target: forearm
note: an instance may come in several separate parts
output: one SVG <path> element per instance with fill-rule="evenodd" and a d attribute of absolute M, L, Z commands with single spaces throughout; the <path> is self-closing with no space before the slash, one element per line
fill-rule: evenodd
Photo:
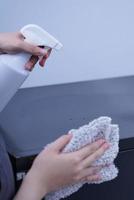
<path fill-rule="evenodd" d="M 44 197 L 46 193 L 44 192 L 45 188 L 39 187 L 39 183 L 37 186 L 37 184 L 34 180 L 36 179 L 33 179 L 31 171 L 30 173 L 28 173 L 24 179 L 20 188 L 13 200 L 25 200 L 23 199 L 28 200 L 40 200 Z"/>

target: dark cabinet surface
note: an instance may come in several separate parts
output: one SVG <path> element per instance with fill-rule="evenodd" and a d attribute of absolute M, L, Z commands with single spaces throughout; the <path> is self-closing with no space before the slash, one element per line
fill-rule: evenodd
<path fill-rule="evenodd" d="M 27 171 L 31 165 L 35 155 L 39 153 L 47 143 L 49 143 L 61 135 L 67 133 L 69 129 L 78 127 L 87 123 L 97 117 L 106 115 L 112 117 L 114 123 L 120 124 L 120 152 L 118 158 L 116 159 L 116 163 L 119 168 L 119 176 L 114 181 L 108 182 L 98 185 L 86 185 L 77 192 L 66 199 L 71 200 L 99 200 L 97 199 L 106 200 L 134 200 L 134 131 L 134 77 L 124 77 L 122 78 L 117 78 L 94 81 L 90 81 L 58 85 L 24 89 L 19 90 L 15 96 L 4 110 L 0 114 L 0 129 L 4 137 L 9 154 L 10 153 L 15 173 Z"/>

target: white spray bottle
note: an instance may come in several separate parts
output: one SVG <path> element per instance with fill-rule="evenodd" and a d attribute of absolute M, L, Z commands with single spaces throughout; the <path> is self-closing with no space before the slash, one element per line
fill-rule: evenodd
<path fill-rule="evenodd" d="M 19 54 L 12 55 L 6 54 L 0 55 L 0 112 L 1 112 L 20 87 L 28 76 L 29 76 L 30 72 L 26 70 L 24 66 L 31 56 L 31 54 L 27 53 L 17 53 Z M 23 35 L 25 37 L 25 41 L 32 44 L 39 46 L 45 46 L 46 50 L 50 49 L 50 48 L 58 50 L 62 47 L 62 44 L 47 32 L 37 25 L 31 24 L 28 25 L 24 26 L 20 31 Z"/>

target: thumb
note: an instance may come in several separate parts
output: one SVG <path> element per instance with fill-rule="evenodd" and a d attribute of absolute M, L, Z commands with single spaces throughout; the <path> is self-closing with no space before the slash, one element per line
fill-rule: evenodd
<path fill-rule="evenodd" d="M 64 135 L 59 138 L 53 142 L 51 147 L 54 151 L 55 150 L 59 152 L 62 151 L 67 144 L 68 144 L 72 137 L 72 135 L 70 134 L 66 134 L 68 135 Z"/>
<path fill-rule="evenodd" d="M 42 56 L 47 55 L 47 51 L 46 50 L 39 47 L 31 44 L 27 42 L 23 41 L 22 40 L 19 44 L 19 48 L 23 51 L 27 52 L 33 54 L 31 55 Z"/>

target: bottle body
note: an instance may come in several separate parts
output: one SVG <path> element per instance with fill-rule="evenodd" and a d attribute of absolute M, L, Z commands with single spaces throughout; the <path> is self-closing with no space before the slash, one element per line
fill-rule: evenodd
<path fill-rule="evenodd" d="M 25 66 L 25 64 L 28 60 L 30 58 L 30 54 L 26 53 L 20 53 L 16 55 L 11 55 L 3 54 L 5 55 L 0 55 L 0 112 L 2 111 L 7 104 L 17 91 L 23 83 L 28 76 L 29 75 L 29 71 L 26 70 L 24 66 Z"/>
<path fill-rule="evenodd" d="M 0 112 L 1 112 L 23 83 L 28 76 L 29 75 L 29 71 L 25 69 L 25 65 L 31 56 L 31 54 L 27 53 L 18 53 L 20 54 L 12 55 L 6 54 L 0 55 Z M 62 46 L 62 44 L 50 34 L 40 27 L 36 25 L 32 24 L 23 27 L 20 31 L 21 33 L 24 37 L 26 42 L 33 44 L 37 46 L 43 46 L 47 49 L 45 50 L 51 49 L 53 48 L 59 50 Z"/>

